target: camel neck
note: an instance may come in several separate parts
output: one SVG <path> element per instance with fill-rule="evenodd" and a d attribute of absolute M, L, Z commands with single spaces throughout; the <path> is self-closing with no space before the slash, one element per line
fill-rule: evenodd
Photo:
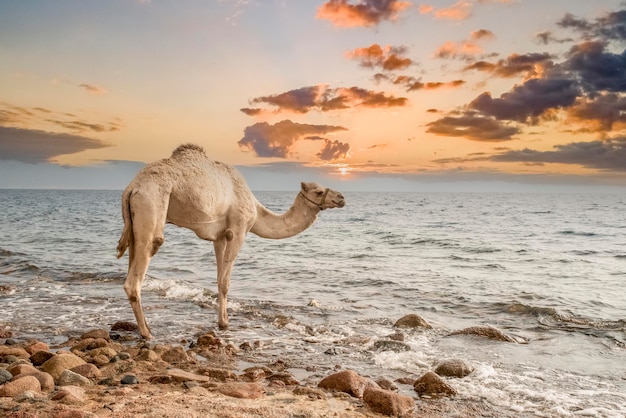
<path fill-rule="evenodd" d="M 283 214 L 277 214 L 266 208 L 257 201 L 257 218 L 255 223 L 251 229 L 251 232 L 263 238 L 276 239 L 281 239 L 290 237 L 298 234 L 305 230 L 313 224 L 320 210 L 318 206 L 314 206 L 307 202 L 301 194 L 298 194 L 292 206 Z"/>

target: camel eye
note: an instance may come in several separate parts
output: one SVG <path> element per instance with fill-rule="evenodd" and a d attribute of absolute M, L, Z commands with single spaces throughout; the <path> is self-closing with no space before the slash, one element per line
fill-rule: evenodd
<path fill-rule="evenodd" d="M 319 196 L 321 196 L 323 193 L 323 191 L 316 191 L 316 195 Z"/>

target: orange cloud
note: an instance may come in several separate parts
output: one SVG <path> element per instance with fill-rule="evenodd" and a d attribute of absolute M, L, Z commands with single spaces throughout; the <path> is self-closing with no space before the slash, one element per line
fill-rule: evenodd
<path fill-rule="evenodd" d="M 89 84 L 79 84 L 78 87 L 85 89 L 88 93 L 96 95 L 103 95 L 107 93 L 106 89 L 100 86 Z"/>
<path fill-rule="evenodd" d="M 351 59 L 355 59 L 360 61 L 360 66 L 368 68 L 380 67 L 382 69 L 386 71 L 391 71 L 404 69 L 412 64 L 412 60 L 402 56 L 406 51 L 406 47 L 398 47 L 386 46 L 384 48 L 377 44 L 373 44 L 365 48 L 358 48 L 352 51 L 347 52 L 346 56 Z"/>
<path fill-rule="evenodd" d="M 400 12 L 410 7 L 411 3 L 397 0 L 359 0 L 357 4 L 350 4 L 349 0 L 329 0 L 318 8 L 316 17 L 319 19 L 326 19 L 332 22 L 335 26 L 342 27 L 368 27 L 378 25 L 381 21 L 386 20 L 394 21 Z"/>

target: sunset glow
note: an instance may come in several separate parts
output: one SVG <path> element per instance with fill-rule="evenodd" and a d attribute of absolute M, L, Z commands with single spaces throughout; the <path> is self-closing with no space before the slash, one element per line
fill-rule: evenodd
<path fill-rule="evenodd" d="M 0 6 L 0 92 L 0 187 L 90 187 L 89 178 L 112 178 L 109 187 L 118 188 L 144 163 L 168 156 L 179 143 L 193 142 L 203 146 L 212 158 L 234 164 L 260 176 L 267 173 L 283 176 L 280 184 L 312 178 L 322 181 L 342 178 L 342 184 L 367 189 L 365 182 L 407 180 L 409 189 L 420 182 L 511 181 L 515 183 L 625 187 L 626 177 L 626 8 L 621 0 L 578 2 L 556 0 L 542 4 L 509 0 L 408 2 L 404 1 L 335 0 L 312 2 L 245 2 L 228 0 L 193 3 L 129 0 L 113 3 L 65 0 L 34 5 L 28 2 L 3 2 Z M 275 177 L 263 187 L 278 186 Z"/>

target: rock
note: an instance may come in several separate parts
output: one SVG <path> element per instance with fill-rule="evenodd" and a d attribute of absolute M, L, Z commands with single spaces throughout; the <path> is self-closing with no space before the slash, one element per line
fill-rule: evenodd
<path fill-rule="evenodd" d="M 159 360 L 160 358 L 158 354 L 154 351 L 149 349 L 142 349 L 138 355 L 137 355 L 136 359 L 142 361 L 155 362 Z"/>
<path fill-rule="evenodd" d="M 394 341 L 399 341 L 404 342 L 406 337 L 405 336 L 404 334 L 400 332 L 396 332 L 396 333 L 389 335 L 387 338 Z"/>
<path fill-rule="evenodd" d="M 433 397 L 448 396 L 452 396 L 457 393 L 455 389 L 449 385 L 438 375 L 432 371 L 428 371 L 414 382 L 414 390 L 421 396 L 429 396 Z"/>
<path fill-rule="evenodd" d="M 76 409 L 65 409 L 56 413 L 52 418 L 85 418 L 86 416 L 84 412 L 80 410 Z"/>
<path fill-rule="evenodd" d="M 312 399 L 326 399 L 326 395 L 324 391 L 318 389 L 312 388 L 305 386 L 298 386 L 293 390 L 293 394 L 298 395 L 307 396 Z"/>
<path fill-rule="evenodd" d="M 218 349 L 224 347 L 225 343 L 219 338 L 212 333 L 207 333 L 199 336 L 197 342 L 197 346 L 205 348 L 214 349 Z"/>
<path fill-rule="evenodd" d="M 381 388 L 386 390 L 397 391 L 398 387 L 390 380 L 385 378 L 381 378 L 381 379 L 376 380 L 376 384 Z"/>
<path fill-rule="evenodd" d="M 90 363 L 94 364 L 95 366 L 100 367 L 104 366 L 111 362 L 111 360 L 116 357 L 111 358 L 111 359 L 105 355 L 97 355 L 89 359 Z"/>
<path fill-rule="evenodd" d="M 104 347 L 95 348 L 90 350 L 88 353 L 89 357 L 95 358 L 99 356 L 103 356 L 107 357 L 107 363 L 112 358 L 117 355 L 117 352 L 113 348 L 108 346 L 104 346 Z"/>
<path fill-rule="evenodd" d="M 83 340 L 91 338 L 95 339 L 100 338 L 107 340 L 110 340 L 108 331 L 104 329 L 93 329 L 81 335 L 80 339 Z"/>
<path fill-rule="evenodd" d="M 11 338 L 7 338 L 5 341 L 5 345 L 16 345 L 18 344 L 17 340 Z"/>
<path fill-rule="evenodd" d="M 413 386 L 416 380 L 416 379 L 409 377 L 401 377 L 397 379 L 396 378 L 395 382 L 402 384 Z"/>
<path fill-rule="evenodd" d="M 20 360 L 24 360 L 19 358 L 13 355 L 7 355 L 3 357 L 2 358 L 4 363 L 11 365 L 11 364 L 16 363 Z"/>
<path fill-rule="evenodd" d="M 468 375 L 474 371 L 474 368 L 469 364 L 463 360 L 459 359 L 447 359 L 440 362 L 436 367 L 434 371 L 437 374 L 441 376 L 453 377 L 462 378 Z"/>
<path fill-rule="evenodd" d="M 85 391 L 83 388 L 75 386 L 65 386 L 58 391 L 49 399 L 60 402 L 67 405 L 83 405 L 85 398 Z"/>
<path fill-rule="evenodd" d="M 0 369 L 0 385 L 5 383 L 6 382 L 10 381 L 13 377 L 13 375 L 8 371 L 4 369 Z"/>
<path fill-rule="evenodd" d="M 224 369 L 210 368 L 205 368 L 198 371 L 202 375 L 208 376 L 214 379 L 222 382 L 231 381 L 238 381 L 239 377 L 233 372 L 229 370 Z"/>
<path fill-rule="evenodd" d="M 161 355 L 161 359 L 171 364 L 175 364 L 188 362 L 189 358 L 185 351 L 183 347 L 178 346 L 170 349 Z"/>
<path fill-rule="evenodd" d="M 15 376 L 25 373 L 32 372 L 37 372 L 38 370 L 30 364 L 16 363 L 7 368 L 8 372 Z"/>
<path fill-rule="evenodd" d="M 94 364 L 86 363 L 74 367 L 69 370 L 93 381 L 97 381 L 101 376 L 101 371 Z"/>
<path fill-rule="evenodd" d="M 22 348 L 3 345 L 4 346 L 0 346 L 0 357 L 5 357 L 11 355 L 21 359 L 29 359 L 30 355 L 27 351 Z"/>
<path fill-rule="evenodd" d="M 515 339 L 503 333 L 503 332 L 492 326 L 476 326 L 454 331 L 448 335 L 472 335 L 486 338 L 498 341 L 509 342 L 517 342 Z"/>
<path fill-rule="evenodd" d="M 249 399 L 254 399 L 259 398 L 264 395 L 264 390 L 262 385 L 258 383 L 252 382 L 230 382 L 220 385 L 217 389 L 217 391 L 227 396 L 238 398 Z"/>
<path fill-rule="evenodd" d="M 28 390 L 14 397 L 15 402 L 28 402 L 45 401 L 46 399 L 42 397 L 40 393 L 38 393 L 35 391 Z"/>
<path fill-rule="evenodd" d="M 130 332 L 135 331 L 139 328 L 138 327 L 135 323 L 125 321 L 121 321 L 114 323 L 111 327 L 111 331 L 128 331 Z"/>
<path fill-rule="evenodd" d="M 391 340 L 379 340 L 374 343 L 374 349 L 378 351 L 392 351 L 397 352 L 410 351 L 411 349 L 409 345 L 403 342 Z"/>
<path fill-rule="evenodd" d="M 70 353 L 64 354 L 58 354 L 51 358 L 49 360 L 42 364 L 41 369 L 46 372 L 50 374 L 56 381 L 61 375 L 64 370 L 68 370 L 74 367 L 85 363 L 85 361 L 79 357 L 75 355 Z"/>
<path fill-rule="evenodd" d="M 180 382 L 190 381 L 207 382 L 211 381 L 211 378 L 207 376 L 192 373 L 184 371 L 180 369 L 168 369 L 166 372 L 167 376 L 168 376 L 175 381 Z"/>
<path fill-rule="evenodd" d="M 280 381 L 284 383 L 286 385 L 299 385 L 300 383 L 292 374 L 284 372 L 278 372 L 280 373 L 275 373 L 269 376 L 268 379 L 271 382 Z"/>
<path fill-rule="evenodd" d="M 271 368 L 263 367 L 259 366 L 256 366 L 244 369 L 244 373 L 241 377 L 241 380 L 248 381 L 253 382 L 251 381 L 256 381 L 261 380 L 272 374 Z"/>
<path fill-rule="evenodd" d="M 50 352 L 46 351 L 38 351 L 34 353 L 33 353 L 30 358 L 31 363 L 35 366 L 40 366 L 48 360 L 53 357 L 54 357 L 54 354 Z"/>
<path fill-rule="evenodd" d="M 46 343 L 38 341 L 35 341 L 24 347 L 25 351 L 31 355 L 31 356 L 38 351 L 49 351 L 49 347 Z"/>
<path fill-rule="evenodd" d="M 32 376 L 24 376 L 24 377 L 17 379 L 7 383 L 0 387 L 0 397 L 14 397 L 26 391 L 32 391 L 41 392 L 41 386 L 39 381 L 36 377 Z"/>
<path fill-rule="evenodd" d="M 382 389 L 373 387 L 367 387 L 363 395 L 363 400 L 373 411 L 390 416 L 396 417 L 405 415 L 415 407 L 415 403 L 413 398 Z"/>
<path fill-rule="evenodd" d="M 123 385 L 131 385 L 138 384 L 139 382 L 138 378 L 134 375 L 129 374 L 124 376 L 123 377 L 120 382 Z"/>
<path fill-rule="evenodd" d="M 22 374 L 15 377 L 16 379 L 21 378 L 25 376 L 32 376 L 38 379 L 40 383 L 41 389 L 44 392 L 50 392 L 54 390 L 55 384 L 54 380 L 50 374 L 37 370 L 33 371 Z"/>
<path fill-rule="evenodd" d="M 393 327 L 402 328 L 419 328 L 432 329 L 432 326 L 425 320 L 417 314 L 409 314 L 397 320 Z"/>
<path fill-rule="evenodd" d="M 0 338 L 9 338 L 13 336 L 12 332 L 5 328 L 0 328 Z"/>
<path fill-rule="evenodd" d="M 87 386 L 92 385 L 92 382 L 87 378 L 77 373 L 70 370 L 64 370 L 56 381 L 58 386 Z"/>
<path fill-rule="evenodd" d="M 352 370 L 345 370 L 330 375 L 319 382 L 318 387 L 325 389 L 334 390 L 345 393 L 358 398 L 362 398 L 365 388 L 371 385 L 376 385 L 375 383 L 366 378 L 361 376 L 356 372 Z"/>

